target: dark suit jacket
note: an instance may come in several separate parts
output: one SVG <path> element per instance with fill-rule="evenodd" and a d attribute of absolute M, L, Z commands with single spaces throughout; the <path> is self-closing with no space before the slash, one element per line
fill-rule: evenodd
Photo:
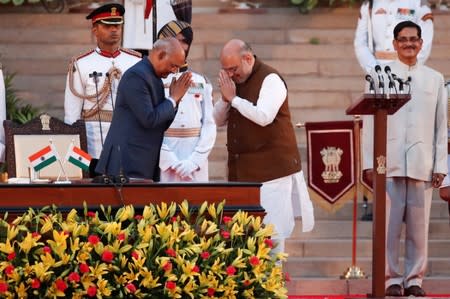
<path fill-rule="evenodd" d="M 165 98 L 163 83 L 156 75 L 150 62 L 146 57 L 125 72 L 119 83 L 117 99 L 110 129 L 106 137 L 104 145 L 96 170 L 99 173 L 110 175 L 118 175 L 122 169 L 122 173 L 128 177 L 152 179 L 159 182 L 159 155 L 165 130 L 169 127 L 175 116 L 176 111 L 171 101 Z"/>

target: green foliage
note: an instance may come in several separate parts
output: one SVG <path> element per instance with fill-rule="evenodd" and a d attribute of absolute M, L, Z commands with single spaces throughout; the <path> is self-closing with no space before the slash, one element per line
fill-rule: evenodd
<path fill-rule="evenodd" d="M 291 0 L 291 4 L 298 6 L 299 12 L 303 14 L 305 14 L 309 12 L 318 5 L 319 5 L 323 2 L 322 1 L 316 0 Z M 328 0 L 326 4 L 324 4 L 330 7 L 336 5 L 341 5 L 352 6 L 357 3 L 364 1 L 362 0 Z"/>
<path fill-rule="evenodd" d="M 39 109 L 34 107 L 29 104 L 23 104 L 23 100 L 19 97 L 17 95 L 12 83 L 15 76 L 15 74 L 5 74 L 4 78 L 6 98 L 6 115 L 7 119 L 23 124 L 35 118 L 39 113 Z"/>

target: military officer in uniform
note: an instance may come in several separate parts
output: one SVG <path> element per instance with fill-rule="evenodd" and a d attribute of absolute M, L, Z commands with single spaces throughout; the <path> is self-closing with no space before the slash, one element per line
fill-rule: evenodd
<path fill-rule="evenodd" d="M 209 80 L 201 74 L 192 72 L 192 82 L 190 87 L 179 103 L 176 116 L 170 127 L 166 130 L 161 150 L 160 156 L 161 182 L 205 181 L 209 181 L 208 162 L 208 157 L 214 145 L 216 136 L 216 127 L 212 112 L 213 112 L 212 95 L 212 86 Z M 159 39 L 170 37 L 175 37 L 181 44 L 185 51 L 187 57 L 193 38 L 193 32 L 190 24 L 182 21 L 171 21 L 162 27 L 158 35 Z M 169 96 L 169 87 L 173 77 L 178 77 L 178 75 L 172 74 L 163 80 L 166 96 Z M 183 69 L 187 69 L 186 65 Z"/>
<path fill-rule="evenodd" d="M 421 0 L 370 0 L 363 3 L 360 9 L 360 13 L 354 39 L 354 47 L 356 56 L 365 73 L 369 73 L 372 68 L 376 65 L 387 63 L 396 59 L 397 54 L 392 45 L 393 35 L 393 29 L 399 23 L 406 20 L 413 21 L 421 27 L 423 34 L 423 45 L 418 57 L 419 63 L 424 63 L 430 55 L 433 36 L 433 16 L 429 7 L 421 5 Z"/>
<path fill-rule="evenodd" d="M 64 121 L 69 125 L 82 118 L 86 123 L 86 129 L 89 153 L 93 159 L 90 168 L 90 176 L 95 176 L 95 166 L 101 153 L 104 140 L 108 132 L 112 118 L 118 85 L 123 73 L 141 59 L 140 53 L 130 50 L 120 48 L 123 22 L 124 8 L 120 3 L 104 4 L 90 13 L 85 19 L 92 20 L 92 32 L 96 38 L 97 47 L 71 60 L 66 84 L 64 108 L 65 114 Z"/>

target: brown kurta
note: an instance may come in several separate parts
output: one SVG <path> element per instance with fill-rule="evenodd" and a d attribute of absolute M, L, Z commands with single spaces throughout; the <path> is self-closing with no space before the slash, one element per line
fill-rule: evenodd
<path fill-rule="evenodd" d="M 292 174 L 301 170 L 301 162 L 294 131 L 291 121 L 288 103 L 288 98 L 286 98 L 272 123 L 263 127 L 242 116 L 235 108 L 231 107 L 228 119 L 227 139 L 228 157 L 229 181 L 241 181 L 264 182 Z M 245 83 L 237 84 L 237 96 L 247 100 L 256 105 L 259 97 L 259 93 L 264 79 L 271 73 L 275 73 L 279 75 L 277 71 L 256 58 L 252 73 Z"/>

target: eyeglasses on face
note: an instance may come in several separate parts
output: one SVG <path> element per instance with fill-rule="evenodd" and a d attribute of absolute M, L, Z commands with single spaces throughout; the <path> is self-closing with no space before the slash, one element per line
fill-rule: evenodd
<path fill-rule="evenodd" d="M 407 37 L 401 36 L 403 37 L 397 37 L 396 41 L 400 43 L 408 43 L 406 42 L 414 43 L 418 42 L 422 39 L 416 36 L 411 37 Z"/>

